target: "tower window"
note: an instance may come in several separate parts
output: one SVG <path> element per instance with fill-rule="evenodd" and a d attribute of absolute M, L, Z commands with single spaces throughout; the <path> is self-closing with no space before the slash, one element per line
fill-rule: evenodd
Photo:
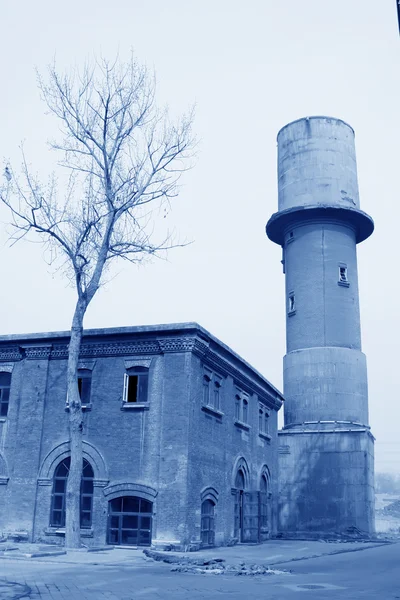
<path fill-rule="evenodd" d="M 339 264 L 339 273 L 338 284 L 347 287 L 349 286 L 347 265 L 343 264 Z"/>
<path fill-rule="evenodd" d="M 288 298 L 288 314 L 292 314 L 295 313 L 296 309 L 295 300 L 295 296 L 293 292 L 290 292 Z"/>

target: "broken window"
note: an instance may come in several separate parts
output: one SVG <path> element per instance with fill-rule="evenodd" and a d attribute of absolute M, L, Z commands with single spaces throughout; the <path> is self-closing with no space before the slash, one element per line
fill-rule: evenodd
<path fill-rule="evenodd" d="M 9 403 L 9 398 L 11 382 L 11 373 L 5 372 L 0 372 L 0 416 L 7 416 Z"/>
<path fill-rule="evenodd" d="M 139 366 L 128 369 L 124 376 L 123 402 L 128 404 L 135 403 L 141 404 L 147 402 L 148 394 L 148 368 Z"/>

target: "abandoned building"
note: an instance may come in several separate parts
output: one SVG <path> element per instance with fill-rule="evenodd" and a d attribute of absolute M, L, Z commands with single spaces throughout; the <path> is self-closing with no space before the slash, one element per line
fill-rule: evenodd
<path fill-rule="evenodd" d="M 182 548 L 226 544 L 231 540 L 259 542 L 277 532 L 277 412 L 282 404 L 283 397 L 268 381 L 231 350 L 197 324 L 187 324 L 95 330 L 86 330 L 81 349 L 78 380 L 84 414 L 83 437 L 84 458 L 81 491 L 81 533 L 85 544 L 177 546 Z M 68 414 L 66 383 L 68 333 L 7 335 L 0 338 L 0 531 L 26 531 L 29 540 L 60 543 L 65 533 L 65 494 L 69 463 Z"/>
<path fill-rule="evenodd" d="M 361 350 L 361 339 L 356 245 L 371 236 L 374 226 L 371 217 L 360 210 L 353 129 L 341 120 L 325 117 L 309 117 L 286 125 L 278 134 L 278 175 L 279 209 L 267 223 L 267 236 L 282 247 L 286 289 L 287 354 L 284 359 L 284 427 L 277 432 L 277 413 L 283 403 L 283 396 L 252 367 L 212 335 L 195 323 L 85 331 L 77 377 L 84 413 L 84 456 L 81 491 L 81 530 L 87 544 L 176 546 L 183 548 L 263 541 L 279 532 L 288 536 L 321 537 L 355 527 L 368 535 L 374 532 L 374 440 L 368 422 L 368 393 L 366 359 Z M 53 542 L 63 538 L 65 521 L 65 492 L 69 466 L 68 407 L 66 380 L 68 333 L 59 333 L 0 337 L 0 531 L 25 530 L 29 539 Z"/>
<path fill-rule="evenodd" d="M 286 289 L 286 330 L 287 353 L 284 359 L 284 427 L 279 433 L 280 531 L 288 535 L 325 535 L 355 527 L 366 534 L 374 532 L 374 439 L 368 423 L 368 392 L 366 358 L 361 349 L 360 319 L 356 245 L 369 237 L 375 228 L 371 217 L 360 210 L 353 128 L 341 120 L 327 117 L 308 117 L 289 124 L 278 133 L 278 212 L 273 215 L 267 225 L 267 236 L 282 247 Z"/>

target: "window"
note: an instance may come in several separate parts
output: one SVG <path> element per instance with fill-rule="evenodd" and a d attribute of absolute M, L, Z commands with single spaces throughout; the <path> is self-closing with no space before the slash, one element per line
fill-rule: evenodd
<path fill-rule="evenodd" d="M 259 407 L 259 432 L 260 434 L 269 435 L 269 413 L 265 406 L 261 405 Z"/>
<path fill-rule="evenodd" d="M 91 384 L 92 374 L 91 370 L 87 369 L 79 369 L 78 372 L 78 388 L 82 406 L 90 405 L 91 393 Z"/>
<path fill-rule="evenodd" d="M 0 416 L 7 416 L 9 403 L 9 397 L 11 382 L 11 373 L 5 372 L 0 372 Z"/>
<path fill-rule="evenodd" d="M 70 462 L 70 457 L 66 457 L 57 467 L 54 474 L 52 498 L 50 521 L 50 526 L 55 527 L 65 527 L 66 493 L 67 480 L 69 472 Z M 81 483 L 80 514 L 80 524 L 81 528 L 90 528 L 92 521 L 93 489 L 93 481 L 94 475 L 92 467 L 86 459 L 83 459 L 83 466 Z"/>
<path fill-rule="evenodd" d="M 237 387 L 235 397 L 235 421 L 244 424 L 248 424 L 249 412 L 249 395 L 238 388 Z"/>
<path fill-rule="evenodd" d="M 223 378 L 219 375 L 212 371 L 207 367 L 203 367 L 203 407 L 209 407 L 217 411 L 221 411 L 221 391 L 223 382 Z"/>
<path fill-rule="evenodd" d="M 295 305 L 295 297 L 294 292 L 290 292 L 288 298 L 288 314 L 292 314 L 295 313 L 296 308 Z"/>
<path fill-rule="evenodd" d="M 128 369 L 124 376 L 123 402 L 127 404 L 142 404 L 147 402 L 148 396 L 148 368 L 139 366 Z"/>
<path fill-rule="evenodd" d="M 267 477 L 265 473 L 263 473 L 260 483 L 260 525 L 261 529 L 267 530 L 269 528 L 268 509 L 268 482 Z"/>
<path fill-rule="evenodd" d="M 343 263 L 339 263 L 339 265 L 338 284 L 347 287 L 349 286 L 347 265 Z"/>

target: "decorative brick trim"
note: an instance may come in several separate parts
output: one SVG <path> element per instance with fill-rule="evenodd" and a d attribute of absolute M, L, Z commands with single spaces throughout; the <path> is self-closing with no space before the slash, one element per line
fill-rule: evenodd
<path fill-rule="evenodd" d="M 125 364 L 125 368 L 128 369 L 135 367 L 141 367 L 150 368 L 153 358 L 151 357 L 140 357 L 136 358 L 130 359 L 125 359 L 124 364 Z"/>
<path fill-rule="evenodd" d="M 32 345 L 22 345 L 21 347 L 25 354 L 26 360 L 45 360 L 49 359 L 52 348 L 52 345 L 46 344 L 36 344 Z"/>
<path fill-rule="evenodd" d="M 96 360 L 83 361 L 79 360 L 78 363 L 78 370 L 88 370 L 92 371 L 93 370 L 96 363 Z"/>
<path fill-rule="evenodd" d="M 9 363 L 0 363 L 0 372 L 3 372 L 12 373 L 13 369 L 15 363 L 11 362 Z"/>
<path fill-rule="evenodd" d="M 109 501 L 117 497 L 125 495 L 136 496 L 142 497 L 152 502 L 153 502 L 156 497 L 158 493 L 155 489 L 149 486 L 143 484 L 139 484 L 134 482 L 124 481 L 119 481 L 107 486 L 103 490 L 104 495 Z"/>
<path fill-rule="evenodd" d="M 39 478 L 37 481 L 37 485 L 40 486 L 48 486 L 52 485 L 52 479 L 46 478 Z"/>
<path fill-rule="evenodd" d="M 84 344 L 81 346 L 80 353 L 80 357 L 98 357 L 143 354 L 160 354 L 160 346 L 158 341 L 151 341 L 121 342 L 115 341 L 117 342 L 111 342 Z M 54 347 L 51 353 L 51 359 L 62 358 L 67 358 L 68 354 L 68 344 L 62 344 Z"/>
<path fill-rule="evenodd" d="M 93 486 L 95 487 L 104 488 L 108 485 L 109 481 L 110 480 L 94 479 L 93 482 Z"/>
<path fill-rule="evenodd" d="M 200 497 L 202 502 L 208 499 L 211 499 L 215 504 L 218 502 L 219 494 L 219 493 L 214 487 L 210 486 L 209 487 L 203 488 L 203 489 L 200 494 Z"/>
<path fill-rule="evenodd" d="M 70 441 L 65 441 L 52 449 L 43 460 L 39 473 L 38 482 L 42 480 L 52 480 L 55 469 L 62 460 L 70 455 Z M 108 474 L 105 460 L 95 446 L 84 440 L 83 443 L 83 456 L 91 465 L 94 471 L 95 479 L 104 480 L 108 480 Z"/>
<path fill-rule="evenodd" d="M 20 349 L 19 346 L 7 346 L 5 347 L 0 347 L 0 361 L 8 361 L 12 360 L 14 361 L 18 361 L 22 359 L 22 354 Z"/>
<path fill-rule="evenodd" d="M 168 338 L 160 339 L 159 342 L 162 353 L 171 352 L 188 352 L 193 351 L 195 346 L 196 338 L 179 337 L 181 338 Z"/>

